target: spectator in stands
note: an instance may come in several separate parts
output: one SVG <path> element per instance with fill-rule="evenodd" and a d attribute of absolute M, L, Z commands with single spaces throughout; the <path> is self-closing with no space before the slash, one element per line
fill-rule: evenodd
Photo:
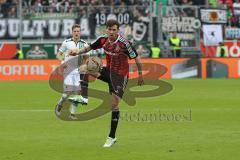
<path fill-rule="evenodd" d="M 182 0 L 172 0 L 175 5 L 181 5 Z M 170 2 L 169 2 L 170 4 L 172 3 Z"/>
<path fill-rule="evenodd" d="M 78 7 L 82 6 L 81 5 L 81 1 L 80 0 L 76 0 L 75 6 Z"/>
<path fill-rule="evenodd" d="M 143 1 L 139 0 L 134 0 L 133 5 L 143 5 Z"/>
<path fill-rule="evenodd" d="M 19 0 L 12 0 L 11 3 L 11 5 L 15 5 L 15 6 L 19 5 Z"/>
<path fill-rule="evenodd" d="M 194 10 L 192 8 L 188 7 L 184 8 L 183 9 L 184 15 L 186 16 L 190 16 L 190 17 L 194 16 Z M 190 0 L 182 0 L 181 4 L 185 6 L 191 6 L 192 5 L 192 1 Z"/>
<path fill-rule="evenodd" d="M 233 3 L 230 8 L 231 8 L 232 15 L 231 22 L 232 22 L 231 25 L 235 27 L 240 27 L 240 17 L 239 19 L 240 15 L 240 0 L 235 0 L 237 1 Z"/>
<path fill-rule="evenodd" d="M 64 13 L 68 13 L 69 11 L 70 5 L 69 0 L 63 0 L 62 2 L 64 5 Z"/>
<path fill-rule="evenodd" d="M 43 11 L 43 7 L 41 1 L 42 0 L 38 0 L 34 2 L 33 9 L 35 12 L 42 12 Z"/>
<path fill-rule="evenodd" d="M 43 3 L 40 3 L 44 6 L 49 6 L 49 4 L 51 0 L 42 0 L 41 2 Z"/>
<path fill-rule="evenodd" d="M 16 6 L 14 5 L 15 6 L 11 6 L 10 10 L 8 12 L 8 16 L 6 17 L 11 18 L 16 18 L 17 16 Z"/>
<path fill-rule="evenodd" d="M 81 0 L 80 3 L 80 5 L 84 6 L 88 6 L 89 4 L 89 0 Z"/>
<path fill-rule="evenodd" d="M 102 0 L 102 5 L 106 6 L 113 5 L 114 5 L 114 1 L 112 0 Z"/>
<path fill-rule="evenodd" d="M 191 0 L 182 0 L 181 3 L 183 5 L 192 5 L 193 4 Z"/>
<path fill-rule="evenodd" d="M 60 1 L 59 3 L 58 0 L 54 0 L 53 5 L 55 8 L 56 12 L 58 12 L 58 13 L 62 11 L 62 2 Z"/>
<path fill-rule="evenodd" d="M 99 1 L 95 0 L 90 0 L 90 5 L 95 6 L 100 5 Z"/>
<path fill-rule="evenodd" d="M 119 0 L 114 0 L 114 5 L 120 5 L 121 3 L 121 1 Z"/>
<path fill-rule="evenodd" d="M 47 8 L 47 12 L 50 13 L 54 13 L 55 12 L 54 7 L 50 6 Z"/>
<path fill-rule="evenodd" d="M 192 5 L 205 5 L 205 2 L 207 1 L 203 0 L 192 0 Z"/>
<path fill-rule="evenodd" d="M 139 45 L 138 46 L 136 49 L 137 52 L 141 58 L 148 58 L 150 55 L 150 51 L 147 49 L 141 44 Z"/>
<path fill-rule="evenodd" d="M 79 14 L 81 19 L 84 18 L 88 18 L 87 15 L 87 8 L 82 8 L 79 10 Z"/>
<path fill-rule="evenodd" d="M 233 4 L 234 13 L 235 19 L 235 26 L 240 28 L 240 0 L 235 0 L 235 2 Z"/>
<path fill-rule="evenodd" d="M 129 0 L 120 0 L 122 6 L 123 5 L 132 5 L 131 1 Z"/>
<path fill-rule="evenodd" d="M 31 0 L 23 0 L 22 4 L 23 2 L 23 7 L 25 7 L 26 8 L 31 6 Z"/>
<path fill-rule="evenodd" d="M 227 3 L 227 10 L 228 24 L 230 26 L 234 26 L 236 22 L 235 15 L 234 17 L 234 12 L 233 5 L 229 3 Z"/>
<path fill-rule="evenodd" d="M 49 0 L 50 5 L 48 6 L 53 9 L 50 9 L 50 11 L 56 12 L 57 11 L 56 7 L 57 3 L 57 0 Z"/>
<path fill-rule="evenodd" d="M 68 12 L 71 13 L 76 13 L 75 11 L 75 7 L 76 8 L 74 4 L 70 4 Z"/>
<path fill-rule="evenodd" d="M 218 3 L 222 5 L 225 5 L 227 1 L 228 0 L 218 0 Z"/>
<path fill-rule="evenodd" d="M 2 3 L 1 7 L 2 15 L 3 18 L 7 18 L 8 14 L 9 9 L 10 11 L 11 5 L 12 5 L 10 1 L 4 0 Z"/>
<path fill-rule="evenodd" d="M 240 15 L 240 0 L 235 0 L 234 4 L 233 2 L 234 14 L 236 15 Z"/>

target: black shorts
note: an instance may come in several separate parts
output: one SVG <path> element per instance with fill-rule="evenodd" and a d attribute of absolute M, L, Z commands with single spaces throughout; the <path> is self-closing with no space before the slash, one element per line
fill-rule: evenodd
<path fill-rule="evenodd" d="M 128 76 L 123 76 L 116 73 L 112 71 L 110 71 L 110 69 L 106 67 L 103 67 L 100 73 L 101 75 L 97 78 L 99 79 L 107 83 L 108 83 L 109 88 L 109 92 L 112 94 L 113 93 L 120 97 L 121 99 L 124 93 L 124 90 L 126 87 L 128 80 Z"/>

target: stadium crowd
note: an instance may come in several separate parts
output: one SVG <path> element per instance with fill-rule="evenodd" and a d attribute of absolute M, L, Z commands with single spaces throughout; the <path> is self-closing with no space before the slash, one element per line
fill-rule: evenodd
<path fill-rule="evenodd" d="M 67 13 L 72 11 L 72 8 L 88 6 L 100 6 L 98 5 L 105 6 L 109 6 L 116 5 L 120 6 L 133 5 L 148 5 L 149 1 L 145 0 L 75 0 L 77 1 L 70 0 L 23 0 L 23 8 L 31 9 L 35 12 L 47 12 L 52 11 L 57 13 L 59 12 L 63 13 L 61 12 Z M 0 3 L 0 17 L 5 18 L 11 18 L 15 17 L 20 14 L 17 13 L 17 8 L 19 4 L 19 0 L 1 0 Z"/>
<path fill-rule="evenodd" d="M 148 0 L 75 0 L 23 0 L 22 3 L 25 10 L 27 9 L 35 12 L 44 12 L 65 13 L 70 13 L 75 10 L 73 9 L 79 7 L 96 6 L 126 6 L 133 5 L 148 6 L 150 1 Z M 10 18 L 17 17 L 18 13 L 19 0 L 0 0 L 0 18 Z M 155 0 L 157 1 L 164 4 L 169 5 L 205 5 L 206 1 L 192 0 Z M 227 4 L 227 0 L 208 0 L 208 4 L 212 6 L 226 5 Z M 234 6 L 239 6 L 240 4 L 239 0 L 233 0 Z"/>
<path fill-rule="evenodd" d="M 29 9 L 35 12 L 52 12 L 57 13 L 61 12 L 62 13 L 66 13 L 71 12 L 74 8 L 79 7 L 94 6 L 98 5 L 103 6 L 110 6 L 114 5 L 119 6 L 138 5 L 145 6 L 149 5 L 149 0 L 75 0 L 77 1 L 69 0 L 23 0 L 23 8 L 25 9 Z M 13 18 L 20 14 L 17 13 L 17 8 L 19 4 L 19 0 L 1 0 L 0 3 L 0 17 L 5 18 Z M 195 0 L 168 0 L 170 1 L 165 0 L 165 3 L 171 4 L 182 5 L 202 5 L 205 3 L 199 3 L 199 1 Z"/>

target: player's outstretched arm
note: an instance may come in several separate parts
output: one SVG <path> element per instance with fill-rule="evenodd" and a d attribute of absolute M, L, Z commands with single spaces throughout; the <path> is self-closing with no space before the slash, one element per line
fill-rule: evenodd
<path fill-rule="evenodd" d="M 64 53 L 59 51 L 56 56 L 58 60 L 59 59 L 62 63 L 64 59 L 63 53 L 64 55 Z"/>
<path fill-rule="evenodd" d="M 61 51 L 58 52 L 56 57 L 59 59 L 61 58 L 59 57 L 63 55 L 63 52 L 59 52 Z"/>
<path fill-rule="evenodd" d="M 77 55 L 89 52 L 91 50 L 92 50 L 90 46 L 86 46 L 80 49 L 76 48 L 72 49 L 69 50 L 69 54 L 72 55 Z"/>
<path fill-rule="evenodd" d="M 138 56 L 135 58 L 135 62 L 137 66 L 138 70 L 138 76 L 139 74 L 138 81 L 138 85 L 140 85 L 140 86 L 144 84 L 144 81 L 142 73 L 142 65 L 140 56 Z"/>

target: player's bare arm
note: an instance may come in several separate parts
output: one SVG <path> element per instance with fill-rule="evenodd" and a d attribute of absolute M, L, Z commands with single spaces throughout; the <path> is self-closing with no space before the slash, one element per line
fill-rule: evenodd
<path fill-rule="evenodd" d="M 60 51 L 57 53 L 57 59 L 61 61 L 61 64 L 65 63 L 64 62 L 64 56 L 63 55 L 64 53 Z"/>
<path fill-rule="evenodd" d="M 69 50 L 69 54 L 72 55 L 77 55 L 89 52 L 91 50 L 92 50 L 90 46 L 86 46 L 80 49 L 76 48 L 72 49 Z"/>
<path fill-rule="evenodd" d="M 59 60 L 63 60 L 61 56 L 63 55 L 63 52 L 58 51 L 60 52 L 57 53 L 57 57 Z"/>
<path fill-rule="evenodd" d="M 135 58 L 135 62 L 137 66 L 138 70 L 138 76 L 139 74 L 138 81 L 138 85 L 140 85 L 140 86 L 144 84 L 144 81 L 142 73 L 142 65 L 140 56 L 138 56 Z"/>

